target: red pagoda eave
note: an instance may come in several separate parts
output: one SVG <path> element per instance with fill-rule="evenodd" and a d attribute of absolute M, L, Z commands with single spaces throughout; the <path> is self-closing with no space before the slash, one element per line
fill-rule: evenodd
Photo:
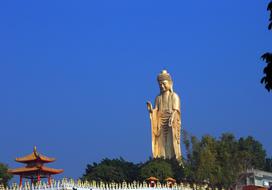
<path fill-rule="evenodd" d="M 19 175 L 23 175 L 32 174 L 33 172 L 37 172 L 50 174 L 54 175 L 55 174 L 59 174 L 63 172 L 65 170 L 61 169 L 57 169 L 51 168 L 44 166 L 40 166 L 42 167 L 25 167 L 13 169 L 8 170 L 9 173 Z"/>

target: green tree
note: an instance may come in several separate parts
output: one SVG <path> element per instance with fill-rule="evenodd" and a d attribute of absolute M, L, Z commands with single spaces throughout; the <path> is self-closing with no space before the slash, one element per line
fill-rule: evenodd
<path fill-rule="evenodd" d="M 190 139 L 188 136 L 187 141 L 187 158 L 184 162 L 184 172 L 186 180 L 186 181 L 193 182 L 197 180 L 196 174 L 197 166 L 198 168 L 200 149 L 200 143 L 197 137 L 193 136 L 190 136 Z"/>
<path fill-rule="evenodd" d="M 230 133 L 223 133 L 220 138 L 218 142 L 218 148 L 217 153 L 218 151 L 218 156 L 217 158 L 220 165 L 220 175 L 219 182 L 220 186 L 225 187 L 223 188 L 229 189 L 235 182 L 239 175 L 241 171 L 241 168 L 239 167 L 238 152 L 238 143 L 234 135 Z"/>
<path fill-rule="evenodd" d="M 142 181 L 151 176 L 153 176 L 157 178 L 162 182 L 168 177 L 174 177 L 174 173 L 172 169 L 172 167 L 169 160 L 168 161 L 164 159 L 160 158 L 155 158 L 157 159 L 152 159 L 148 161 L 141 166 L 140 172 L 140 176 Z"/>
<path fill-rule="evenodd" d="M 91 180 L 109 182 L 113 181 L 118 182 L 126 181 L 131 182 L 135 180 L 138 181 L 142 181 L 151 176 L 155 176 L 162 181 L 168 177 L 173 177 L 179 182 L 185 180 L 193 183 L 197 182 L 201 183 L 205 181 L 209 183 L 210 187 L 214 188 L 216 187 L 230 189 L 237 179 L 240 173 L 247 169 L 253 168 L 258 169 L 264 169 L 267 171 L 272 171 L 272 158 L 266 158 L 266 152 L 260 142 L 250 136 L 244 138 L 236 139 L 234 135 L 230 133 L 224 133 L 217 139 L 208 135 L 203 136 L 199 141 L 197 137 L 187 135 L 186 142 L 186 148 L 187 158 L 183 160 L 183 166 L 175 159 L 164 159 L 160 158 L 154 159 L 150 159 L 144 163 L 136 164 L 128 162 L 121 158 L 119 159 L 104 159 L 99 163 L 88 164 L 85 173 L 82 178 L 84 180 L 93 181 Z"/>
<path fill-rule="evenodd" d="M 229 133 L 223 133 L 218 140 L 208 135 L 202 137 L 200 142 L 196 137 L 192 136 L 189 141 L 187 136 L 187 158 L 184 162 L 184 173 L 187 180 L 194 182 L 199 182 L 208 181 L 211 187 L 219 187 L 228 189 L 232 187 L 235 183 L 240 173 L 249 168 L 265 169 L 269 172 L 270 164 L 272 163 L 270 159 L 265 159 L 266 153 L 261 143 L 256 140 L 251 136 L 237 140 L 233 134 Z"/>
<path fill-rule="evenodd" d="M 0 184 L 4 184 L 2 185 L 7 186 L 9 181 L 12 177 L 12 175 L 7 172 L 8 170 L 8 166 L 2 163 L 0 163 Z"/>
<path fill-rule="evenodd" d="M 261 169 L 265 169 L 265 164 L 266 152 L 263 148 L 262 144 L 258 141 L 253 138 L 252 136 L 248 136 L 247 138 L 240 138 L 238 142 L 239 150 L 238 148 L 239 153 L 238 157 L 239 157 L 241 168 L 244 170 L 252 168 Z"/>
<path fill-rule="evenodd" d="M 267 7 L 267 10 L 270 11 L 270 15 L 268 29 L 271 30 L 272 30 L 272 2 L 271 0 Z"/>
<path fill-rule="evenodd" d="M 263 53 L 262 58 L 267 64 L 263 71 L 264 75 L 261 80 L 261 83 L 263 83 L 268 91 L 272 90 L 272 53 L 268 53 L 268 52 L 264 54 Z M 267 10 L 270 11 L 270 16 L 269 21 L 268 30 L 272 30 L 272 0 L 268 5 Z"/>
<path fill-rule="evenodd" d="M 269 172 L 272 172 L 272 157 L 270 158 L 266 158 L 265 165 L 265 170 Z"/>
<path fill-rule="evenodd" d="M 202 139 L 200 143 L 200 149 L 199 154 L 198 163 L 196 171 L 196 177 L 198 182 L 208 181 L 212 187 L 216 186 L 217 185 L 219 180 L 218 180 L 220 169 L 217 159 L 217 143 L 216 139 L 208 135 L 202 137 Z"/>
<path fill-rule="evenodd" d="M 210 186 L 214 186 L 218 183 L 218 179 L 220 170 L 217 160 L 217 143 L 216 139 L 208 135 L 202 137 L 201 141 L 198 140 L 195 136 L 191 136 L 190 140 L 187 146 L 188 147 L 189 147 L 187 151 L 187 160 L 184 161 L 184 173 L 187 181 L 192 182 L 201 182 L 208 181 L 210 184 Z"/>
<path fill-rule="evenodd" d="M 82 178 L 84 180 L 90 181 L 94 180 L 97 181 L 112 182 L 112 181 L 116 182 L 120 182 L 124 181 L 131 182 L 138 179 L 139 173 L 138 175 L 139 169 L 138 165 L 133 164 L 135 163 L 125 161 L 123 158 L 117 159 L 110 159 L 106 158 L 101 161 L 101 163 L 97 164 L 98 163 L 88 164 L 85 173 Z"/>
<path fill-rule="evenodd" d="M 173 159 L 167 160 L 165 161 L 168 161 L 168 164 L 169 162 L 172 168 L 173 174 L 174 175 L 173 178 L 176 179 L 176 180 L 178 183 L 182 181 L 183 179 L 184 181 L 185 176 L 184 165 L 180 163 L 181 162 L 176 159 L 174 157 Z"/>

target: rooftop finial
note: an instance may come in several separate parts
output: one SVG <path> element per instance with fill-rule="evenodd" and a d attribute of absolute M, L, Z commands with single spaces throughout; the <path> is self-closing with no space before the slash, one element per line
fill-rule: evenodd
<path fill-rule="evenodd" d="M 36 156 L 38 156 L 37 148 L 38 147 L 34 146 L 34 150 L 33 151 Z"/>

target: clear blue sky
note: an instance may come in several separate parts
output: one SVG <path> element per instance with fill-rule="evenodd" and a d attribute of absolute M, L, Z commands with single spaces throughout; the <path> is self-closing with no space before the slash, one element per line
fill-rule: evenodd
<path fill-rule="evenodd" d="M 151 142 L 149 120 L 145 102 L 149 100 L 153 101 L 159 90 L 156 80 L 157 75 L 164 67 L 171 73 L 174 81 L 174 90 L 181 96 L 183 128 L 199 137 L 207 133 L 217 137 L 224 132 L 233 132 L 237 138 L 251 135 L 263 144 L 269 156 L 272 156 L 271 139 L 271 117 L 272 97 L 259 82 L 262 76 L 262 70 L 265 65 L 259 57 L 266 51 L 272 51 L 271 40 L 272 34 L 267 29 L 268 22 L 267 1 L 210 0 L 212 1 L 0 1 L 0 125 L 1 129 L 0 162 L 8 163 L 10 167 L 22 166 L 14 161 L 15 157 L 23 156 L 31 152 L 35 144 L 41 152 L 58 159 L 50 166 L 66 170 L 62 176 L 78 178 L 84 172 L 86 164 L 108 157 L 113 158 L 121 156 L 128 160 L 136 162 L 147 160 L 151 153 Z"/>

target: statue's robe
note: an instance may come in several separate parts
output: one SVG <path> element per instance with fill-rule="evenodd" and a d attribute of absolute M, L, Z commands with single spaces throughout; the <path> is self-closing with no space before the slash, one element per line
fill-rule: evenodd
<path fill-rule="evenodd" d="M 166 100 L 160 95 L 157 96 L 155 102 L 155 107 L 150 115 L 152 131 L 152 152 L 154 158 L 161 157 L 170 159 L 171 158 L 181 159 L 180 140 L 181 119 L 180 114 L 180 100 L 177 94 L 173 92 L 170 92 Z M 171 124 L 171 117 L 173 118 L 173 122 Z"/>

